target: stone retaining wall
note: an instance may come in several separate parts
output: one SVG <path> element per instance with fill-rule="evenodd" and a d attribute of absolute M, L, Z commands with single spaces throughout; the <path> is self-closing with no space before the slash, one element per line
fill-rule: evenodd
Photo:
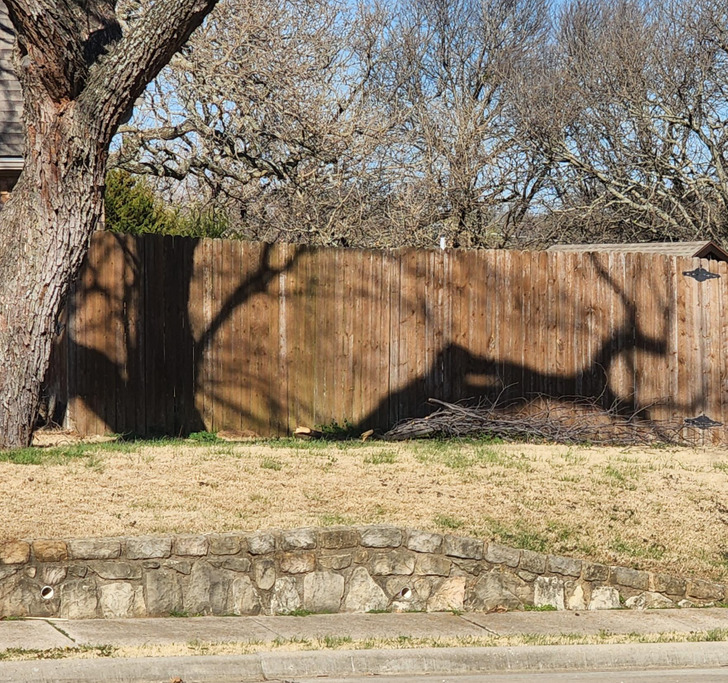
<path fill-rule="evenodd" d="M 0 545 L 0 616 L 58 616 L 72 619 L 159 616 L 177 613 L 226 615 L 284 614 L 303 610 L 311 612 L 363 612 L 379 610 L 480 611 L 550 605 L 558 609 L 610 609 L 624 605 L 637 608 L 709 603 L 728 599 L 725 585 L 521 550 L 481 540 L 385 526 L 369 526 L 222 534 L 64 540 L 11 541 Z"/>

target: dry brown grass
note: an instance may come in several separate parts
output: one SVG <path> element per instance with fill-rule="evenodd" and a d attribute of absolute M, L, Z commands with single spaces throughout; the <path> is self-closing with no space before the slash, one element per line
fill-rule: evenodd
<path fill-rule="evenodd" d="M 133 444 L 69 446 L 54 450 L 43 464 L 0 463 L 0 477 L 5 493 L 0 502 L 0 538 L 78 537 L 289 528 L 314 525 L 389 523 L 423 529 L 495 539 L 516 547 L 559 553 L 604 562 L 726 580 L 728 576 L 728 451 L 716 449 L 641 449 L 566 447 L 549 445 L 425 442 L 399 444 L 307 443 L 290 442 Z"/>

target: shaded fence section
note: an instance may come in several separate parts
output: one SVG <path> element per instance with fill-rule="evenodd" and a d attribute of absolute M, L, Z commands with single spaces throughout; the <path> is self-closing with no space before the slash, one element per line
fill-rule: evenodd
<path fill-rule="evenodd" d="M 450 401 L 487 396 L 510 400 L 537 394 L 556 399 L 572 396 L 597 397 L 603 406 L 619 405 L 622 413 L 678 422 L 703 415 L 723 424 L 728 416 L 728 317 L 721 314 L 728 296 L 726 263 L 660 255 L 497 251 L 374 251 L 312 248 L 231 241 L 97 233 L 71 300 L 48 379 L 48 389 L 65 424 L 83 433 L 179 434 L 199 430 L 249 430 L 262 435 L 285 435 L 296 427 L 349 422 L 361 428 L 387 428 L 398 420 L 426 413 L 428 396 Z M 717 276 L 702 280 L 683 274 L 701 267 Z M 723 427 L 710 429 L 708 440 L 723 441 Z"/>

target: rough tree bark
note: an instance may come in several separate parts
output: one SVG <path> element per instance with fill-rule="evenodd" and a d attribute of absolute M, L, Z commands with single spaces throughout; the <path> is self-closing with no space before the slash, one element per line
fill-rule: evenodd
<path fill-rule="evenodd" d="M 214 6 L 218 0 L 166 0 L 147 4 L 125 32 L 116 11 L 116 0 L 4 0 L 17 36 L 16 72 L 23 88 L 26 142 L 25 167 L 11 198 L 0 214 L 0 449 L 25 446 L 30 442 L 42 381 L 47 368 L 58 315 L 86 253 L 91 235 L 102 215 L 104 178 L 109 145 L 118 126 L 128 115 L 136 99 Z"/>

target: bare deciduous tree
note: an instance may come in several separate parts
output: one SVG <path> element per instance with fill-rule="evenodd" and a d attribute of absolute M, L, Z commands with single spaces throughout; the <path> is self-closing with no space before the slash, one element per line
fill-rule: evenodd
<path fill-rule="evenodd" d="M 541 0 L 404 0 L 398 20 L 392 64 L 393 99 L 403 121 L 395 147 L 398 157 L 393 166 L 399 170 L 400 178 L 416 186 L 429 203 L 429 221 L 459 246 L 502 246 L 509 243 L 543 178 L 543 167 L 535 167 L 527 149 L 516 141 L 506 105 L 506 83 L 522 68 L 524 57 L 543 48 L 547 24 L 547 4 Z"/>
<path fill-rule="evenodd" d="M 549 51 L 532 59 L 532 66 L 520 78 L 511 102 L 519 114 L 523 142 L 538 151 L 544 161 L 556 165 L 550 177 L 551 226 L 554 236 L 575 241 L 591 241 L 720 238 L 725 236 L 727 192 L 725 161 L 728 118 L 726 41 L 728 18 L 725 7 L 713 0 L 650 2 L 635 0 L 576 0 L 562 8 L 554 44 Z"/>
<path fill-rule="evenodd" d="M 181 181 L 192 193 L 201 193 L 226 207 L 251 238 L 298 241 L 302 234 L 307 241 L 330 244 L 349 237 L 360 217 L 349 218 L 350 207 L 361 207 L 371 190 L 371 160 L 389 124 L 372 92 L 372 75 L 382 54 L 380 47 L 384 11 L 370 6 L 358 9 L 337 0 L 275 0 L 271 2 L 226 0 L 180 55 L 176 56 L 146 98 L 133 124 L 122 128 L 124 140 L 116 163 L 128 170 Z"/>
<path fill-rule="evenodd" d="M 383 8 L 366 2 L 357 8 L 336 0 L 285 0 L 241 6 L 240 0 L 225 0 L 216 16 L 167 70 L 133 124 L 124 128 L 125 140 L 117 163 L 129 170 L 179 180 L 238 214 L 232 218 L 248 237 L 333 244 L 396 246 L 404 243 L 433 245 L 443 232 L 462 245 L 507 244 L 545 176 L 515 139 L 504 105 L 504 85 L 530 51 L 537 50 L 544 39 L 547 16 L 546 0 L 457 0 L 403 0 Z"/>

